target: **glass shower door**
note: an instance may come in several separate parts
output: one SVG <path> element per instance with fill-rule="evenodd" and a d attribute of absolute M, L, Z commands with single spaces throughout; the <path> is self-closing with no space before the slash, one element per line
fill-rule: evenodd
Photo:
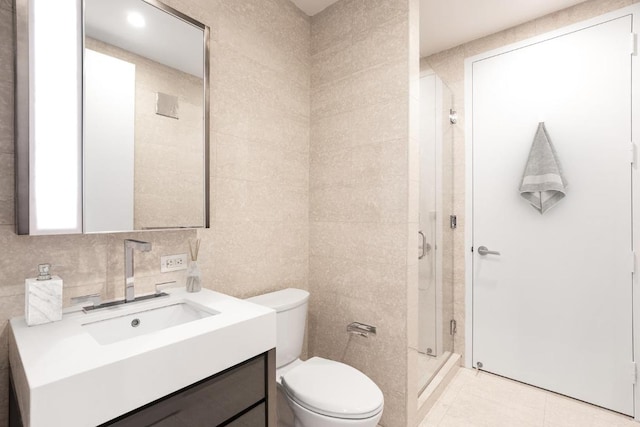
<path fill-rule="evenodd" d="M 453 212 L 453 129 L 450 120 L 450 112 L 452 108 L 452 93 L 434 73 L 421 78 L 421 101 L 420 158 L 419 240 L 418 329 L 418 389 L 422 392 L 453 352 L 453 337 L 451 333 L 453 314 L 453 231 L 450 225 L 450 216 Z"/>

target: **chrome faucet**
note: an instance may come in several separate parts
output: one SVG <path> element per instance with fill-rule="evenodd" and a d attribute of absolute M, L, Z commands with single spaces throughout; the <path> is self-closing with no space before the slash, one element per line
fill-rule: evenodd
<path fill-rule="evenodd" d="M 124 242 L 125 266 L 125 302 L 131 302 L 135 300 L 134 283 L 134 248 L 143 252 L 151 251 L 152 243 L 135 240 L 127 239 Z"/>

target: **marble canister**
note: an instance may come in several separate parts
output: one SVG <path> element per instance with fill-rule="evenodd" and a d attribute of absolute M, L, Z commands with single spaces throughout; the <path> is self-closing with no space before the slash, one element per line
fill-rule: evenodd
<path fill-rule="evenodd" d="M 49 265 L 44 264 L 39 266 L 40 274 L 38 278 L 25 279 L 25 322 L 30 326 L 53 322 L 62 319 L 62 303 L 63 281 L 59 276 L 49 276 Z"/>

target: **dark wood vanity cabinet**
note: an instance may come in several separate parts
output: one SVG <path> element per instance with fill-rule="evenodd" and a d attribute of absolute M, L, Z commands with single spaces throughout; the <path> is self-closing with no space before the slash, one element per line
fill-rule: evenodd
<path fill-rule="evenodd" d="M 276 427 L 275 410 L 276 391 L 275 386 L 275 349 L 269 351 L 171 394 L 101 425 L 117 427 L 141 427 L 145 426 L 164 427 Z M 18 419 L 20 414 L 12 414 L 12 419 Z M 11 423 L 12 427 L 22 425 Z"/>
<path fill-rule="evenodd" d="M 269 403 L 275 399 L 275 394 L 271 395 L 269 391 L 269 383 L 275 381 L 275 374 L 269 375 L 269 353 L 265 353 L 149 404 L 102 425 L 117 427 L 139 427 L 143 426 L 166 427 L 228 426 L 239 427 L 275 427 L 275 423 L 269 423 Z"/>

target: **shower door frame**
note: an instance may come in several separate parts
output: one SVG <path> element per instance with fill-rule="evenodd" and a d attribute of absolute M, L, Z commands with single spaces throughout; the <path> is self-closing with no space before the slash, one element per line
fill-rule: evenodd
<path fill-rule="evenodd" d="M 473 174 L 472 152 L 473 118 L 472 85 L 473 78 L 472 67 L 474 62 L 542 42 L 628 15 L 632 15 L 633 35 L 630 39 L 630 55 L 632 48 L 631 103 L 631 134 L 630 151 L 633 157 L 632 170 L 632 206 L 633 210 L 632 223 L 633 266 L 632 285 L 632 311 L 633 361 L 637 364 L 640 359 L 640 292 L 638 288 L 640 282 L 636 252 L 640 246 L 640 177 L 638 171 L 639 156 L 637 147 L 640 136 L 640 67 L 638 47 L 638 33 L 640 33 L 640 4 L 635 4 L 537 36 L 476 55 L 465 59 L 465 108 L 467 119 L 465 125 L 465 211 L 466 225 L 464 234 L 465 266 L 465 358 L 464 367 L 473 368 L 473 275 L 473 254 L 471 250 L 473 243 Z M 634 394 L 634 419 L 640 422 L 640 392 L 638 388 L 637 367 L 635 372 L 630 372 L 636 379 L 633 386 Z"/>

